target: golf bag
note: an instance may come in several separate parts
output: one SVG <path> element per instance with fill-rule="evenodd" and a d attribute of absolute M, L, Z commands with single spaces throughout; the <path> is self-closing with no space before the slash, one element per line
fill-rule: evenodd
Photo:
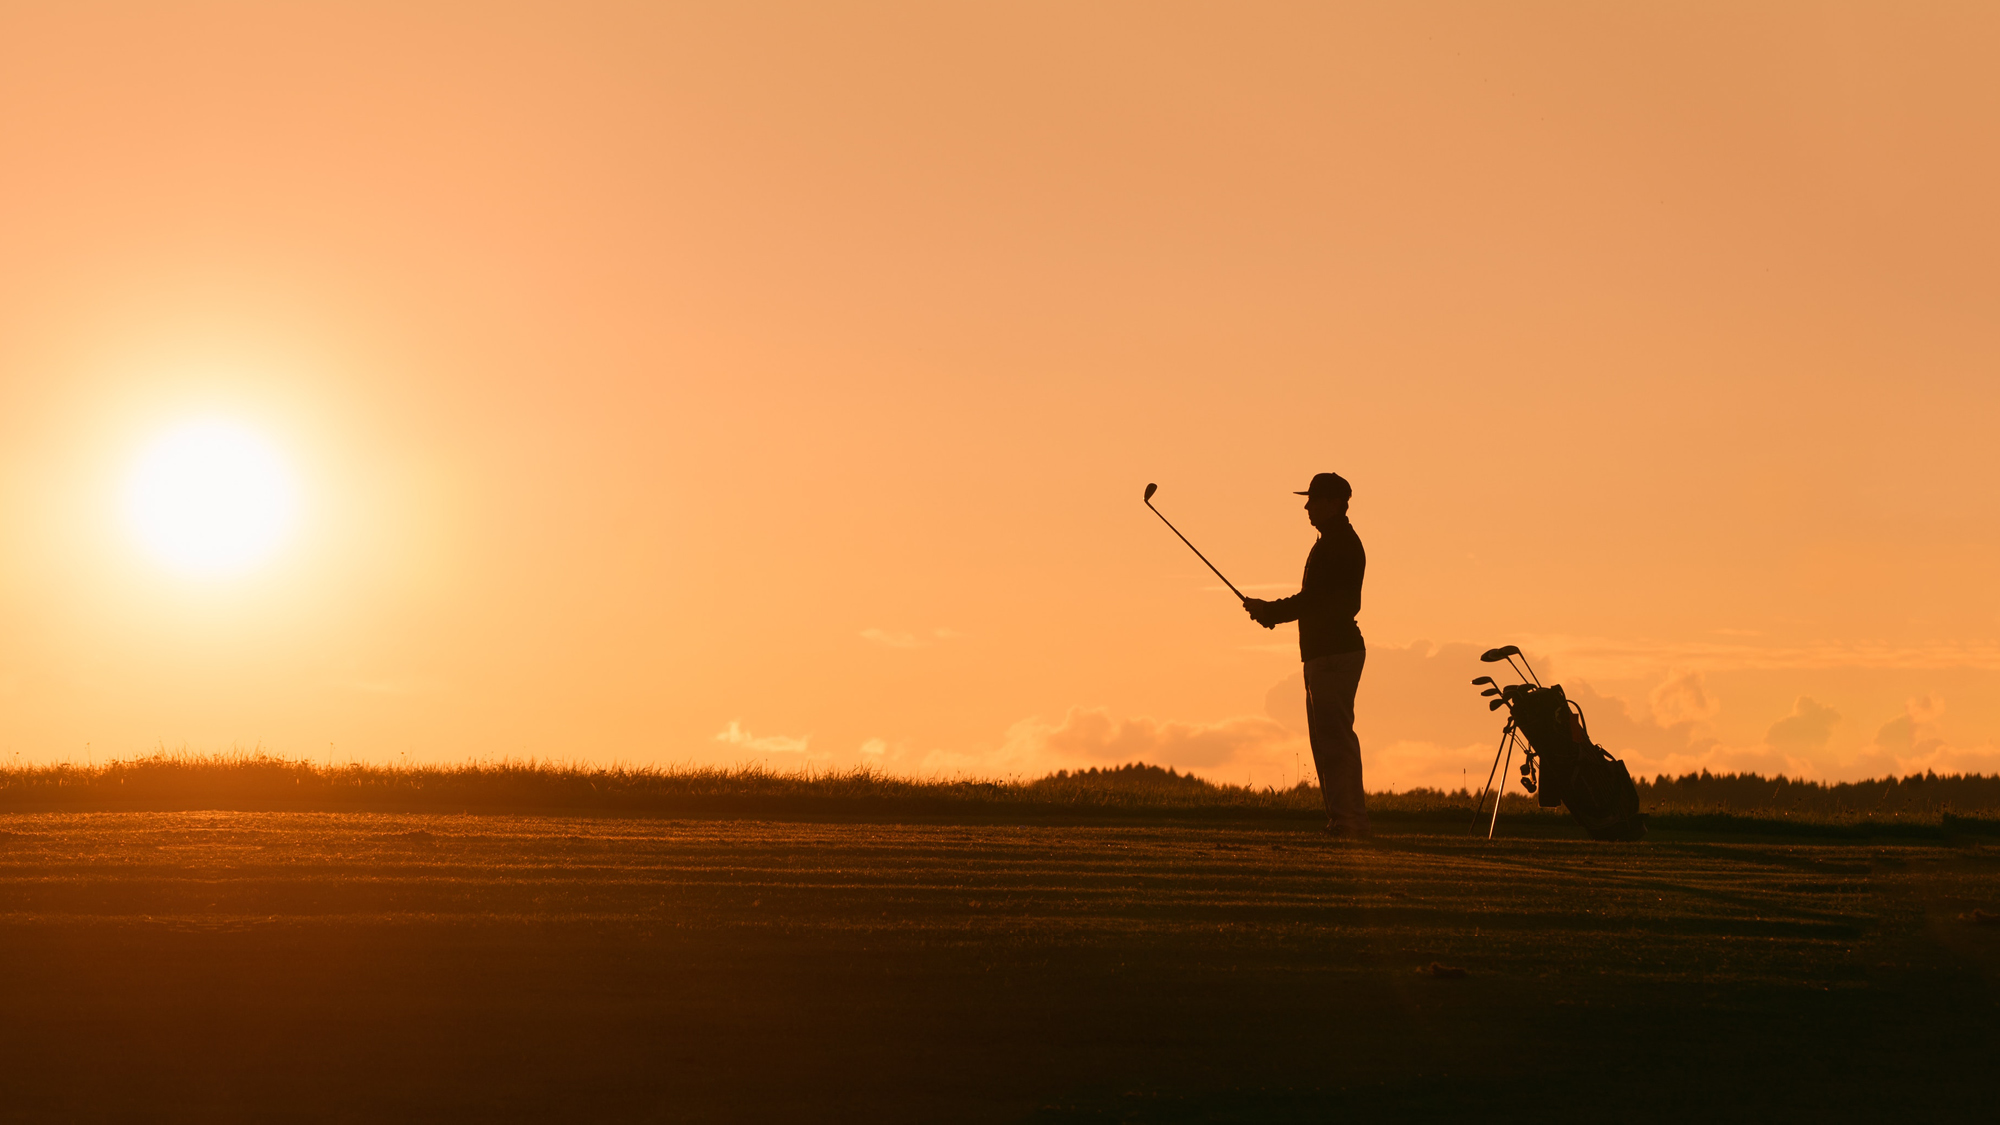
<path fill-rule="evenodd" d="M 1523 785 L 1546 808 L 1564 806 L 1595 840 L 1636 840 L 1644 837 L 1645 825 L 1639 811 L 1639 797 L 1627 767 L 1590 739 L 1581 708 L 1567 698 L 1560 685 L 1516 684 L 1504 688 L 1502 695 L 1510 710 L 1510 723 L 1526 741 L 1521 776 Z"/>
<path fill-rule="evenodd" d="M 1488 836 L 1497 824 L 1501 793 L 1506 789 L 1506 777 L 1500 776 L 1500 791 L 1493 791 L 1493 778 L 1502 771 L 1502 751 L 1511 763 L 1511 748 L 1517 741 L 1522 744 L 1521 783 L 1546 808 L 1563 806 L 1597 840 L 1639 840 L 1646 833 L 1636 788 L 1625 765 L 1592 741 L 1581 708 L 1568 699 L 1560 685 L 1542 685 L 1518 647 L 1510 645 L 1488 650 L 1479 658 L 1486 663 L 1506 662 L 1524 682 L 1503 687 L 1487 675 L 1475 678 L 1473 685 L 1487 685 L 1481 695 L 1493 697 L 1488 709 L 1508 708 L 1509 718 L 1480 802 L 1482 808 L 1487 793 L 1494 792 L 1494 805 Z"/>

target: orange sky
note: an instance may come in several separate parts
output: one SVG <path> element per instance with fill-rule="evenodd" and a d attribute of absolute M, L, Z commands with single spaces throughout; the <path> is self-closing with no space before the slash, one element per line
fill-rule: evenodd
<path fill-rule="evenodd" d="M 377 761 L 532 755 L 606 762 L 879 763 L 896 771 L 1007 774 L 1144 757 L 1235 781 L 1290 782 L 1300 766 L 1294 629 L 1259 630 L 1140 503 L 1141 487 L 1239 584 L 1265 594 L 1295 583 L 1312 534 L 1290 491 L 1329 468 L 1355 482 L 1354 520 L 1370 551 L 1361 729 L 1371 788 L 1450 782 L 1487 764 L 1499 727 L 1467 685 L 1478 647 L 1516 641 L 1586 701 L 1598 737 L 1640 769 L 1747 768 L 1841 778 L 1921 768 L 2000 771 L 2000 595 L 1994 591 L 2000 267 L 2000 13 L 1988 5 L 1700 4 L 1052 5 L 7 5 L 0 8 L 0 749 L 28 761 L 237 746 Z M 152 433 L 196 414 L 236 418 L 290 458 L 303 496 L 297 534 L 267 566 L 226 582 L 167 574 L 134 548 L 116 507 L 121 478 Z"/>

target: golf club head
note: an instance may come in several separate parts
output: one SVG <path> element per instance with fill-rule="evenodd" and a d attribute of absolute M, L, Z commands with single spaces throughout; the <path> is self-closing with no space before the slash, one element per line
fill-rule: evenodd
<path fill-rule="evenodd" d="M 1501 694 L 1500 690 L 1497 688 L 1488 688 L 1481 692 L 1481 696 L 1497 696 Z"/>
<path fill-rule="evenodd" d="M 1157 489 L 1157 484 L 1153 483 L 1147 483 L 1144 493 L 1143 500 L 1149 502 L 1151 498 L 1155 493 Z"/>
<path fill-rule="evenodd" d="M 1493 685 L 1496 683 L 1491 676 L 1480 676 L 1470 682 L 1475 686 L 1480 684 Z"/>
<path fill-rule="evenodd" d="M 1496 710 L 1503 705 L 1504 699 L 1497 698 L 1490 701 L 1489 706 L 1489 711 Z"/>
<path fill-rule="evenodd" d="M 1502 661 L 1510 656 L 1520 655 L 1520 651 L 1517 646 L 1510 645 L 1491 649 L 1481 655 L 1480 660 L 1489 663 Z"/>

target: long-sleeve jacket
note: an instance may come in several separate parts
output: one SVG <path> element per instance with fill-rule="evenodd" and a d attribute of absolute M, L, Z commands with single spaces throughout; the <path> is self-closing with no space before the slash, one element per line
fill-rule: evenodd
<path fill-rule="evenodd" d="M 1298 620 L 1301 657 L 1305 662 L 1324 655 L 1361 651 L 1366 647 L 1355 619 L 1359 612 L 1366 559 L 1364 548 L 1351 523 L 1344 520 L 1338 526 L 1323 533 L 1310 552 L 1304 570 L 1301 592 L 1272 602 L 1276 623 Z"/>

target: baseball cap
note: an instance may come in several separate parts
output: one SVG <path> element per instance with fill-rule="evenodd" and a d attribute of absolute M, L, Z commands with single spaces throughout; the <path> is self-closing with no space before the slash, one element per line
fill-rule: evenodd
<path fill-rule="evenodd" d="M 1312 479 L 1307 490 L 1294 493 L 1303 496 L 1332 496 L 1341 499 L 1351 499 L 1352 489 L 1348 481 L 1335 473 L 1329 472 L 1317 473 Z"/>

